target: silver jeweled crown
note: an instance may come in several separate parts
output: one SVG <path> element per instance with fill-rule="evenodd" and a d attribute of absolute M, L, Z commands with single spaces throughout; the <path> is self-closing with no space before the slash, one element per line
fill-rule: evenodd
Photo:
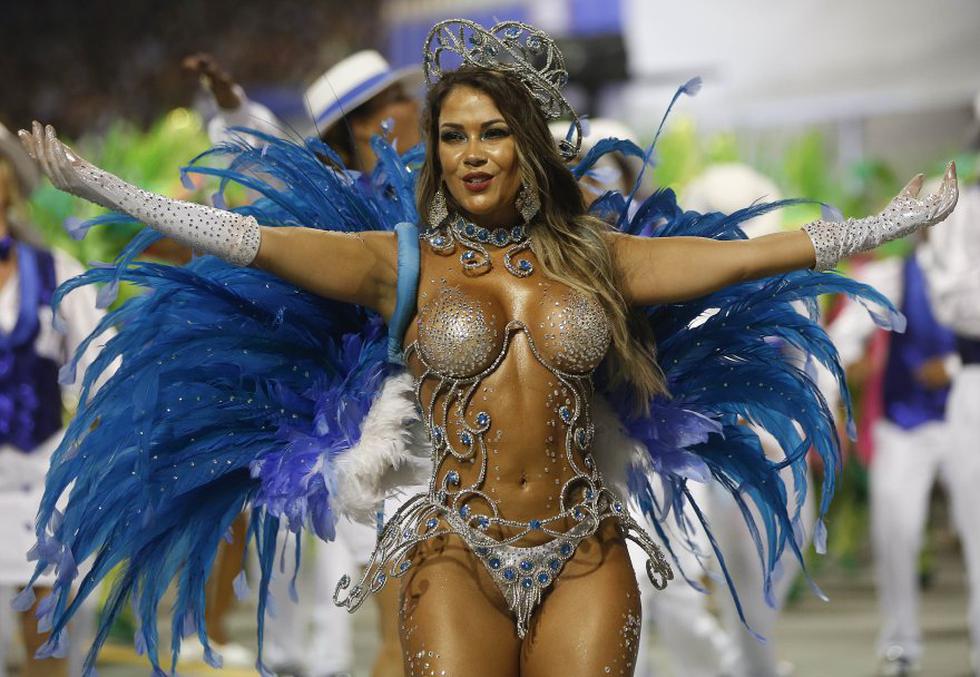
<path fill-rule="evenodd" d="M 578 155 L 582 141 L 582 130 L 579 117 L 561 92 L 568 79 L 563 57 L 554 40 L 543 31 L 527 24 L 515 21 L 500 22 L 488 29 L 472 21 L 461 19 L 453 19 L 440 22 L 433 26 L 425 42 L 423 64 L 426 81 L 430 87 L 441 79 L 445 71 L 442 60 L 447 52 L 462 60 L 462 65 L 470 65 L 512 73 L 525 85 L 547 119 L 568 117 L 572 120 L 569 138 L 559 141 L 559 152 L 567 161 Z"/>

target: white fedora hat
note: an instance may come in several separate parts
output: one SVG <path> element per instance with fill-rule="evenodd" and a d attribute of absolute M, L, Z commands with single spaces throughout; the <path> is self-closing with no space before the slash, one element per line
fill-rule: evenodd
<path fill-rule="evenodd" d="M 322 133 L 343 117 L 393 84 L 401 83 L 405 85 L 410 96 L 422 82 L 422 69 L 417 65 L 394 70 L 379 52 L 372 50 L 364 50 L 355 53 L 336 64 L 317 79 L 305 92 L 305 102 L 316 132 Z"/>
<path fill-rule="evenodd" d="M 25 198 L 29 197 L 37 186 L 40 179 L 40 175 L 35 163 L 28 155 L 19 141 L 4 125 L 0 122 L 0 156 L 11 163 L 22 193 Z"/>

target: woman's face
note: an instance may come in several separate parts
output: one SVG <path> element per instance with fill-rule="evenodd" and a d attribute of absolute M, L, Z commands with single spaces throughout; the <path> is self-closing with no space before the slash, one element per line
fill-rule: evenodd
<path fill-rule="evenodd" d="M 489 227 L 515 225 L 521 219 L 514 203 L 522 182 L 514 136 L 492 98 L 488 94 L 468 86 L 457 86 L 448 93 L 443 101 L 439 118 L 438 154 L 442 169 L 442 179 L 452 196 L 465 212 L 465 216 L 478 225 Z"/>
<path fill-rule="evenodd" d="M 363 165 L 357 168 L 369 172 L 377 165 L 377 157 L 370 149 L 371 138 L 380 133 L 384 121 L 391 121 L 392 125 L 390 134 L 399 152 L 404 152 L 419 143 L 419 105 L 416 99 L 407 95 L 401 85 L 395 85 L 378 95 L 379 104 L 369 113 L 350 118 L 350 127 L 356 145 L 359 146 L 356 159 Z"/>

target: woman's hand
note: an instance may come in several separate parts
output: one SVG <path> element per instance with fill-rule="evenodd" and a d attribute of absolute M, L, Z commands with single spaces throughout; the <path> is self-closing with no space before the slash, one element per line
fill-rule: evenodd
<path fill-rule="evenodd" d="M 58 189 L 110 209 L 118 209 L 118 206 L 110 202 L 107 196 L 92 188 L 91 174 L 97 169 L 78 155 L 70 148 L 58 140 L 54 128 L 50 125 L 43 126 L 35 120 L 31 131 L 19 130 L 18 135 L 23 146 L 32 159 L 36 161 L 41 170 Z"/>
<path fill-rule="evenodd" d="M 201 52 L 185 57 L 182 61 L 182 66 L 185 70 L 198 76 L 207 88 L 213 95 L 219 107 L 226 110 L 233 110 L 239 108 L 242 104 L 241 89 L 230 75 L 211 54 Z"/>
<path fill-rule="evenodd" d="M 934 225 L 948 217 L 957 203 L 958 191 L 955 163 L 949 163 L 940 187 L 925 199 L 918 198 L 924 178 L 921 174 L 914 177 L 898 195 L 877 215 L 860 219 L 848 219 L 843 222 L 816 221 L 804 225 L 802 229 L 811 238 L 815 252 L 815 270 L 825 270 L 833 268 L 841 260 L 856 253 L 872 249 L 886 242 L 906 236 L 920 228 Z"/>

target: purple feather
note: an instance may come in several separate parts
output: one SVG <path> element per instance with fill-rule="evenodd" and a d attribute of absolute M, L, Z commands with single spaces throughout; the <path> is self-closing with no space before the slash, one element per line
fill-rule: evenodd
<path fill-rule="evenodd" d="M 249 596 L 250 592 L 245 571 L 243 568 L 235 578 L 233 582 L 233 589 L 236 597 L 239 601 L 243 601 Z"/>

